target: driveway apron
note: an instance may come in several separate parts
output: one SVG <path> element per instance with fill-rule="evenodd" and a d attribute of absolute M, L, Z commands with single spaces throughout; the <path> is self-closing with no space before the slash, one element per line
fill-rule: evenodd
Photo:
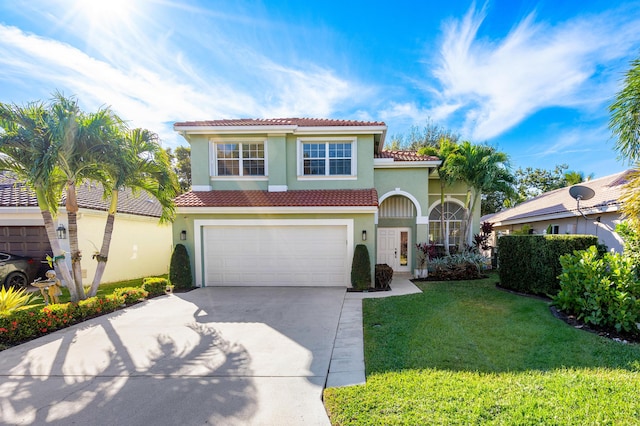
<path fill-rule="evenodd" d="M 321 399 L 345 292 L 345 288 L 217 288 L 213 287 L 161 297 L 51 334 L 19 346 L 0 352 L 0 420 L 1 424 L 220 425 L 329 425 Z"/>

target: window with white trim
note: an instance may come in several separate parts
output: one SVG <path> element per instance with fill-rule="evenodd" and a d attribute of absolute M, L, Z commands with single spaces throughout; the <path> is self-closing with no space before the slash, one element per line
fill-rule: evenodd
<path fill-rule="evenodd" d="M 307 177 L 316 177 L 327 176 L 331 177 L 350 176 L 355 176 L 355 140 L 351 139 L 347 140 L 337 140 L 333 141 L 325 140 L 301 140 L 299 143 L 300 156 L 299 165 L 299 175 Z"/>
<path fill-rule="evenodd" d="M 249 142 L 245 143 L 235 142 L 214 143 L 214 175 L 219 176 L 266 176 L 265 146 L 264 142 Z"/>
<path fill-rule="evenodd" d="M 447 201 L 444 205 L 438 204 L 432 209 L 429 215 L 429 240 L 439 245 L 444 245 L 446 241 L 449 246 L 456 246 L 462 244 L 462 223 L 464 219 L 464 207 L 456 203 Z M 441 215 L 444 219 L 444 236 L 442 233 Z"/>

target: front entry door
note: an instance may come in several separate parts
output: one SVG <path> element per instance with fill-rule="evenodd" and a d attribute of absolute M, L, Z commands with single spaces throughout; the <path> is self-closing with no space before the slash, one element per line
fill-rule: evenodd
<path fill-rule="evenodd" d="M 411 267 L 409 257 L 411 251 L 409 250 L 410 232 L 410 228 L 378 228 L 377 237 L 377 263 L 388 264 L 395 272 L 409 272 Z"/>

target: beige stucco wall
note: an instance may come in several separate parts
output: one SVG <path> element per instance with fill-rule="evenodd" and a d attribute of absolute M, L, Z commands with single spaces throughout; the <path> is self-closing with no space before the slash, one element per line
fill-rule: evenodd
<path fill-rule="evenodd" d="M 142 277 L 159 275 L 168 273 L 170 259 L 172 251 L 172 235 L 171 224 L 159 225 L 157 218 L 118 214 L 115 219 L 113 232 L 107 265 L 102 279 L 103 283 L 112 282 Z M 107 213 L 91 211 L 83 211 L 78 221 L 79 233 L 79 246 L 83 255 L 82 264 L 83 273 L 86 269 L 87 284 L 93 279 L 97 263 L 91 256 L 100 249 Z"/>
<path fill-rule="evenodd" d="M 172 231 L 170 225 L 159 225 L 157 218 L 145 217 L 118 213 L 115 220 L 113 233 L 107 265 L 101 283 L 112 282 L 168 273 L 170 258 L 172 250 Z M 81 209 L 78 215 L 78 227 L 79 247 L 83 256 L 81 261 L 85 285 L 89 285 L 93 279 L 97 263 L 91 256 L 101 247 L 107 213 L 103 212 Z M 45 226 L 38 208 L 24 208 L 20 210 L 4 210 L 0 220 L 3 225 L 24 226 Z M 61 222 L 68 230 L 68 222 L 64 208 L 55 220 L 57 225 Z M 63 249 L 69 253 L 69 238 L 61 241 Z"/>

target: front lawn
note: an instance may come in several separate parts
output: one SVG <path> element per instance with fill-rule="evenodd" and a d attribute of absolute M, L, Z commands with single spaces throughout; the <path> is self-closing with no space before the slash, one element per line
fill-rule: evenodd
<path fill-rule="evenodd" d="M 325 390 L 325 403 L 333 425 L 454 424 L 638 424 L 640 420 L 640 402 L 636 397 L 640 392 L 640 345 L 618 343 L 571 327 L 551 315 L 547 302 L 504 292 L 495 288 L 497 276 L 475 281 L 418 283 L 423 294 L 363 301 L 367 385 Z"/>

